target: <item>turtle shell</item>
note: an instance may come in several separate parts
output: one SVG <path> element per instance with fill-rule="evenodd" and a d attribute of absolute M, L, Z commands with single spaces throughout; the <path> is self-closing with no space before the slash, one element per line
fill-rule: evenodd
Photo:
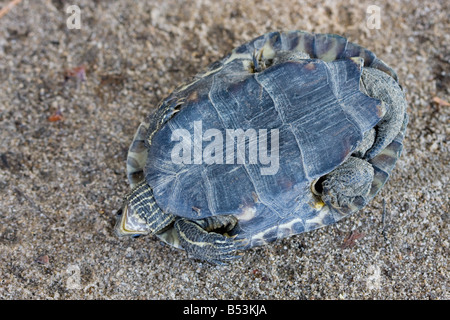
<path fill-rule="evenodd" d="M 213 64 L 186 84 L 182 85 L 161 103 L 156 113 L 139 127 L 128 154 L 127 170 L 131 185 L 145 178 L 153 190 L 155 200 L 163 211 L 191 219 L 200 219 L 214 215 L 235 215 L 240 221 L 233 231 L 237 238 L 247 239 L 250 247 L 334 223 L 355 210 L 355 208 L 337 209 L 323 203 L 311 190 L 312 183 L 344 162 L 362 140 L 364 133 L 374 127 L 383 115 L 380 101 L 367 96 L 359 91 L 359 84 L 362 68 L 369 66 L 382 70 L 397 80 L 395 72 L 371 52 L 336 35 L 310 33 L 295 31 L 286 33 L 274 32 L 261 36 L 237 48 L 229 55 Z M 375 177 L 370 194 L 372 197 L 381 189 L 401 152 L 404 129 L 391 144 L 371 161 L 375 169 Z M 306 53 L 312 58 L 299 62 L 289 61 L 277 64 L 257 73 L 251 69 L 255 51 L 261 52 L 264 59 L 270 61 L 278 51 L 297 51 Z M 176 237 L 170 228 L 159 236 L 167 242 L 177 246 Z M 239 149 L 239 139 L 234 140 L 233 134 L 242 137 L 243 149 Z"/>

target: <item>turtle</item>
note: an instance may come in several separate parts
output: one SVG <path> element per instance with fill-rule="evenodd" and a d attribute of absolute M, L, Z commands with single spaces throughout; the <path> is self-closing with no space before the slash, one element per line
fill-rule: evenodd
<path fill-rule="evenodd" d="M 127 155 L 127 175 L 131 188 L 117 214 L 115 230 L 118 236 L 154 235 L 169 245 L 186 250 L 188 257 L 216 264 L 224 264 L 243 255 L 245 250 L 270 243 L 277 240 L 333 224 L 365 207 L 386 183 L 401 154 L 408 119 L 406 98 L 395 71 L 371 51 L 336 34 L 322 34 L 296 30 L 269 32 L 241 45 L 174 90 L 137 129 Z"/>

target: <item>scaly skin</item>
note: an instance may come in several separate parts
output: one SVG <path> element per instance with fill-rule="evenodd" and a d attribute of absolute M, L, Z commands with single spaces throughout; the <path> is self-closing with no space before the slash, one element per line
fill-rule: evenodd
<path fill-rule="evenodd" d="M 375 130 L 371 130 L 366 133 L 362 141 L 354 153 L 355 157 L 351 157 L 340 166 L 327 175 L 322 184 L 323 190 L 323 201 L 337 208 L 343 207 L 353 203 L 354 205 L 356 197 L 361 197 L 365 200 L 359 203 L 358 208 L 367 203 L 369 199 L 367 199 L 374 176 L 374 172 L 372 166 L 367 162 L 388 146 L 400 132 L 405 117 L 406 107 L 406 101 L 402 90 L 394 79 L 382 71 L 372 68 L 364 68 L 361 77 L 361 91 L 374 98 L 381 100 L 386 106 L 387 110 L 385 115 L 376 126 Z"/>

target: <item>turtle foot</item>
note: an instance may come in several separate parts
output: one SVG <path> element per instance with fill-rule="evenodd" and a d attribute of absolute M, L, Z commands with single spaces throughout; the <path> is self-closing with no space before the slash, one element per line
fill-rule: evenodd
<path fill-rule="evenodd" d="M 359 207 L 364 205 L 367 201 L 361 201 L 361 199 L 366 199 L 370 191 L 374 175 L 374 168 L 366 161 L 355 157 L 351 157 L 339 167 L 326 176 L 322 183 L 322 198 L 325 203 L 328 203 L 337 208 L 348 207 L 356 205 Z"/>
<path fill-rule="evenodd" d="M 236 259 L 241 257 L 236 252 L 241 246 L 241 241 L 227 235 L 211 231 L 206 230 L 210 228 L 205 228 L 205 224 L 211 225 L 212 220 L 214 220 L 214 224 L 217 229 L 226 230 L 231 230 L 233 227 L 228 224 L 219 226 L 221 219 L 214 219 L 219 217 L 223 218 L 225 216 L 218 216 L 200 220 L 198 224 L 196 221 L 189 220 L 182 218 L 176 220 L 175 225 L 181 244 L 188 254 L 194 258 L 207 261 L 214 264 L 224 265 L 225 262 Z"/>

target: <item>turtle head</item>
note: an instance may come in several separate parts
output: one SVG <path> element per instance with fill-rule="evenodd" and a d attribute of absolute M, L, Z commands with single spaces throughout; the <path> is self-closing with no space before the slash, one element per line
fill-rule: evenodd
<path fill-rule="evenodd" d="M 125 236 L 138 237 L 138 236 L 150 233 L 149 226 L 145 217 L 147 213 L 147 206 L 145 205 L 148 200 L 148 185 L 145 183 L 141 183 L 132 189 L 130 193 L 125 196 L 121 207 L 116 214 L 116 218 L 115 233 L 120 237 Z"/>
<path fill-rule="evenodd" d="M 150 186 L 144 181 L 135 186 L 132 190 L 124 199 L 121 209 L 116 212 L 117 220 L 115 228 L 115 231 L 118 236 L 126 236 L 137 237 L 141 235 L 153 234 L 157 234 L 171 226 L 175 219 L 173 215 L 167 214 L 162 211 L 157 204 Z"/>
<path fill-rule="evenodd" d="M 134 211 L 130 205 L 129 207 L 128 201 L 124 201 L 122 206 L 116 213 L 116 220 L 115 231 L 116 235 L 120 237 L 129 236 L 135 238 L 139 237 L 141 235 L 149 233 L 148 228 L 144 220 Z"/>

